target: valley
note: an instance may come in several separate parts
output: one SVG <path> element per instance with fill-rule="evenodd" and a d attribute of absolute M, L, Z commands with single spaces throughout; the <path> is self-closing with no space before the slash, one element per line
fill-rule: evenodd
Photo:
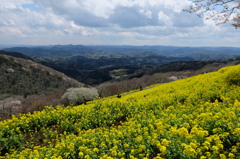
<path fill-rule="evenodd" d="M 157 74 L 156 67 L 178 61 L 182 62 L 197 61 L 204 61 L 217 60 L 221 62 L 225 60 L 234 59 L 240 55 L 240 48 L 228 47 L 199 47 L 201 48 L 193 47 L 160 46 L 129 46 L 125 45 L 121 46 L 95 45 L 54 45 L 52 46 L 18 47 L 6 48 L 3 50 L 10 52 L 18 52 L 35 59 L 35 61 L 49 67 L 61 72 L 85 84 L 95 86 L 105 82 L 128 76 L 133 74 L 138 77 L 141 77 L 140 73 L 145 74 L 154 68 Z M 112 74 L 114 71 L 123 69 L 126 70 L 125 75 L 121 74 L 116 76 Z M 203 64 L 197 64 L 197 66 L 193 64 L 192 67 L 201 67 Z M 190 71 L 198 68 L 189 68 Z M 180 71 L 180 69 L 176 70 L 172 69 L 171 71 Z"/>
<path fill-rule="evenodd" d="M 1 60 L 1 90 L 0 101 L 2 110 L 5 108 L 1 115 L 2 120 L 9 118 L 14 114 L 32 112 L 36 110 L 43 110 L 45 105 L 66 105 L 66 101 L 62 99 L 63 94 L 71 87 L 92 87 L 97 89 L 100 97 L 106 97 L 116 95 L 133 90 L 140 90 L 145 87 L 156 84 L 165 83 L 206 73 L 216 71 L 223 67 L 239 64 L 239 48 L 196 48 L 184 47 L 162 46 L 94 46 L 72 45 L 56 45 L 52 46 L 15 47 L 2 49 L 0 52 Z M 10 104 L 20 101 L 21 105 Z"/>

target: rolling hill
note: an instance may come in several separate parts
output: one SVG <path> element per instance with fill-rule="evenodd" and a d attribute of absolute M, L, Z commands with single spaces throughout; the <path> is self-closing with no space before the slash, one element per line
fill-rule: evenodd
<path fill-rule="evenodd" d="M 65 108 L 61 107 L 50 107 L 46 110 L 34 112 L 33 114 L 24 114 L 19 117 L 14 117 L 6 121 L 0 122 L 0 155 L 9 158 L 110 158 L 153 158 L 158 159 L 165 158 L 169 159 L 204 158 L 240 158 L 240 85 L 240 65 L 223 68 L 216 72 L 202 74 L 197 76 L 179 80 L 169 83 L 156 85 L 152 88 L 137 92 L 124 95 L 120 98 L 110 97 L 96 100 L 91 102 L 87 105 L 71 106 Z"/>
<path fill-rule="evenodd" d="M 157 73 L 163 73 L 172 72 L 176 72 L 176 74 L 180 74 L 184 72 L 189 72 L 190 75 L 187 76 L 194 76 L 200 73 L 203 73 L 216 71 L 222 67 L 223 67 L 240 64 L 240 60 L 239 59 L 231 60 L 227 59 L 229 60 L 216 60 L 196 61 L 179 61 L 173 62 L 166 64 L 160 66 L 154 67 L 145 68 L 141 70 L 139 70 L 133 74 L 126 77 L 126 78 L 130 79 L 135 77 L 139 77 L 137 78 L 147 75 L 153 75 Z"/>
<path fill-rule="evenodd" d="M 83 85 L 75 80 L 68 77 L 64 74 L 42 65 L 38 63 L 31 61 L 31 57 L 28 57 L 19 53 L 17 53 L 17 57 L 18 56 L 22 58 L 18 58 L 12 56 L 4 55 L 0 55 L 0 74 L 1 72 L 0 79 L 0 94 L 6 94 L 4 93 L 15 95 L 26 95 L 43 93 L 47 93 L 55 90 L 62 89 L 66 89 L 74 86 Z M 14 56 L 16 55 L 14 52 Z"/>
<path fill-rule="evenodd" d="M 141 72 L 143 68 L 150 67 L 157 67 L 178 61 L 184 62 L 195 61 L 201 61 L 234 59 L 240 55 L 240 48 L 228 47 L 188 47 L 166 46 L 129 46 L 125 45 L 121 46 L 99 45 L 53 45 L 49 46 L 15 47 L 6 48 L 3 50 L 17 52 L 36 58 L 35 59 L 40 63 L 63 73 L 83 83 L 94 86 L 115 79 L 111 73 L 115 70 L 122 69 L 127 69 L 125 76 L 135 74 L 129 78 L 136 76 L 139 77 L 143 75 L 150 74 L 154 71 L 156 73 L 158 69 L 149 70 L 147 73 Z"/>
<path fill-rule="evenodd" d="M 142 46 L 120 45 L 52 45 L 48 46 L 34 46 L 30 47 L 30 46 L 9 47 L 5 47 L 4 50 L 9 51 L 19 52 L 30 56 L 43 57 L 68 57 L 78 55 L 90 55 L 94 54 L 103 55 L 114 55 L 137 56 L 141 53 L 150 53 L 156 55 L 169 56 L 178 57 L 182 57 L 186 56 L 198 61 L 201 60 L 226 59 L 233 58 L 240 55 L 240 48 L 234 47 L 190 47 L 168 46 L 157 45 L 149 46 Z"/>
<path fill-rule="evenodd" d="M 49 105 L 61 105 L 61 97 L 66 89 L 73 87 L 77 87 L 85 85 L 71 78 L 60 72 L 59 72 L 35 62 L 33 58 L 22 54 L 21 53 L 7 52 L 0 51 L 0 121 L 11 117 L 12 114 L 25 113 L 32 112 L 36 110 L 44 109 L 44 106 Z"/>

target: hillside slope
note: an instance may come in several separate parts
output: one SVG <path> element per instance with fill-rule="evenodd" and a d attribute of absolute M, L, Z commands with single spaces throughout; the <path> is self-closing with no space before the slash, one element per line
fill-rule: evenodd
<path fill-rule="evenodd" d="M 134 74 L 127 77 L 125 78 L 143 77 L 141 76 L 148 75 L 153 75 L 157 73 L 177 72 L 182 72 L 184 71 L 189 72 L 190 75 L 188 76 L 194 76 L 200 73 L 212 72 L 216 71 L 221 68 L 224 67 L 234 65 L 236 65 L 240 63 L 240 60 L 238 59 L 234 59 L 236 60 L 216 60 L 198 61 L 179 61 L 173 62 L 163 65 L 151 68 L 146 68 L 137 72 Z"/>
<path fill-rule="evenodd" d="M 66 89 L 74 86 L 83 85 L 75 80 L 68 77 L 62 73 L 59 72 L 30 60 L 23 59 L 5 55 L 0 55 L 0 94 L 5 94 L 5 93 L 13 95 L 28 95 L 33 94 L 48 93 L 57 90 Z"/>
<path fill-rule="evenodd" d="M 0 55 L 0 116 L 0 120 L 2 120 L 10 118 L 12 114 L 25 113 L 32 112 L 36 110 L 42 110 L 47 105 L 52 105 L 54 106 L 63 104 L 62 103 L 61 97 L 66 89 L 73 87 L 83 86 L 83 84 L 59 72 L 35 62 L 31 61 L 32 58 L 22 54 L 13 52 L 7 55 Z M 3 52 L 0 50 L 0 54 Z M 8 51 L 3 53 L 9 53 Z M 12 56 L 7 56 L 11 54 Z M 18 57 L 12 57 L 13 56 L 17 56 Z"/>
<path fill-rule="evenodd" d="M 66 108 L 58 107 L 45 110 L 0 122 L 0 147 L 1 155 L 10 158 L 133 158 L 167 158 L 171 159 L 202 158 L 240 158 L 240 65 L 222 68 L 216 72 L 204 74 L 156 86 L 150 89 L 127 95 L 121 98 L 105 98 L 97 100 L 87 105 L 82 105 L 74 107 L 70 106 Z"/>

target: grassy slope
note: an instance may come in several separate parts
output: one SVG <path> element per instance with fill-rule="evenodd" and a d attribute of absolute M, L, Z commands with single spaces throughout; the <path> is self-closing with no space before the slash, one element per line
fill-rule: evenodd
<path fill-rule="evenodd" d="M 239 86 L 240 74 L 240 65 L 221 69 L 217 72 L 205 74 L 160 85 L 150 89 L 127 95 L 121 98 L 108 98 L 97 100 L 93 104 L 63 108 L 59 107 L 55 109 L 51 108 L 33 114 L 23 115 L 19 118 L 15 118 L 0 122 L 0 148 L 1 154 L 13 158 L 45 158 L 141 158 L 236 158 L 240 158 L 240 91 Z"/>

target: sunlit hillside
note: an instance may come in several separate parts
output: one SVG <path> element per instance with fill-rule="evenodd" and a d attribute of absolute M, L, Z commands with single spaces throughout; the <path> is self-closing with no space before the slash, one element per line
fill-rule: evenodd
<path fill-rule="evenodd" d="M 116 99 L 112 97 L 100 99 L 85 105 L 51 108 L 31 114 L 24 115 L 0 122 L 0 156 L 4 156 L 8 158 L 34 158 L 38 159 L 45 158 L 59 159 L 64 158 L 101 158 L 105 159 L 122 158 L 153 158 L 157 159 L 164 158 L 184 159 L 199 158 L 203 159 L 208 158 L 224 159 L 227 158 L 240 158 L 240 65 L 222 68 L 216 72 L 198 75 L 194 77 L 188 78 L 165 84 L 157 85 L 152 88 L 129 94 Z"/>

